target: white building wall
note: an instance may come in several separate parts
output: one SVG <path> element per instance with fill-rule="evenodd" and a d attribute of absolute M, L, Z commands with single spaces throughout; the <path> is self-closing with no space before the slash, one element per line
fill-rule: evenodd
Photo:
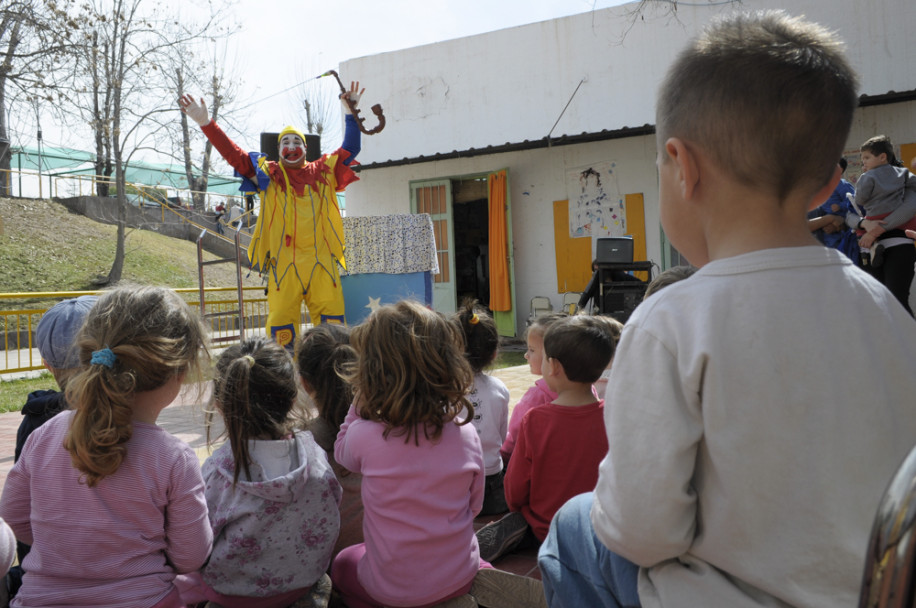
<path fill-rule="evenodd" d="M 803 15 L 837 31 L 847 44 L 849 60 L 862 76 L 862 92 L 870 95 L 916 89 L 916 76 L 908 66 L 916 65 L 916 36 L 912 35 L 916 16 L 916 3 L 911 0 L 881 0 L 877 3 L 852 0 L 744 0 L 739 4 L 680 4 L 674 17 L 668 3 L 648 3 L 639 17 L 632 15 L 637 3 L 404 50 L 350 60 L 342 64 L 340 72 L 345 80 L 359 80 L 367 89 L 363 102 L 367 126 L 376 124 L 367 106 L 381 102 L 388 122 L 384 132 L 367 140 L 359 161 L 372 163 L 528 140 L 542 140 L 548 135 L 582 79 L 586 79 L 553 131 L 553 136 L 654 124 L 654 98 L 658 84 L 677 52 L 713 17 L 739 8 L 745 10 L 785 8 L 794 15 Z"/>
<path fill-rule="evenodd" d="M 702 7 L 680 5 L 676 18 L 651 13 L 659 9 L 650 4 L 645 21 L 626 17 L 636 4 L 344 62 L 340 71 L 347 80 L 360 80 L 367 88 L 364 115 L 368 126 L 376 124 L 367 106 L 378 102 L 384 106 L 388 124 L 381 134 L 364 138 L 359 161 L 366 164 L 545 138 L 581 79 L 586 78 L 552 136 L 654 124 L 654 101 L 657 85 L 679 48 L 714 15 L 731 10 L 732 6 Z M 553 230 L 552 201 L 567 199 L 566 170 L 609 161 L 617 163 L 619 194 L 644 193 L 648 258 L 662 263 L 654 135 L 629 138 L 365 170 L 347 190 L 347 215 L 379 215 L 410 212 L 410 181 L 468 176 L 508 168 L 515 267 L 517 329 L 522 332 L 531 296 L 546 295 L 559 309 Z M 788 9 L 791 14 L 803 14 L 839 32 L 847 44 L 850 60 L 860 73 L 863 92 L 872 95 L 916 89 L 916 72 L 906 67 L 916 65 L 916 38 L 909 29 L 916 20 L 916 4 L 910 0 L 884 0 L 866 5 L 858 0 L 795 0 Z M 874 133 L 887 133 L 898 143 L 916 142 L 916 102 L 862 108 L 858 111 L 846 149 L 853 150 Z M 744 0 L 742 9 L 779 8 L 782 3 L 774 0 Z"/>

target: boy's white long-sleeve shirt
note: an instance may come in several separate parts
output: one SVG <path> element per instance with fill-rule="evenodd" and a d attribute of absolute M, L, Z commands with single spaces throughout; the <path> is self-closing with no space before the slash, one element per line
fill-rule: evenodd
<path fill-rule="evenodd" d="M 643 606 L 855 606 L 871 527 L 885 485 L 916 440 L 916 324 L 887 290 L 833 249 L 818 246 L 767 250 L 712 262 L 689 279 L 669 287 L 640 305 L 625 327 L 609 381 L 605 411 L 609 452 L 602 464 L 591 516 L 597 536 L 613 551 L 640 565 L 639 595 Z"/>

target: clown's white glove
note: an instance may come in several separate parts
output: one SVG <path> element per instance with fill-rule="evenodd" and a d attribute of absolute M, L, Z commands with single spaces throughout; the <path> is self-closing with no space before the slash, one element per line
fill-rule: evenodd
<path fill-rule="evenodd" d="M 352 113 L 346 100 L 349 99 L 354 107 L 358 106 L 358 103 L 365 89 L 359 90 L 359 83 L 358 82 L 351 82 L 351 86 L 349 91 L 341 93 L 340 97 L 342 104 L 344 114 L 350 114 Z"/>
<path fill-rule="evenodd" d="M 199 103 L 189 95 L 184 95 L 178 100 L 182 111 L 193 120 L 201 127 L 209 124 L 210 120 L 206 105 L 202 97 Z"/>

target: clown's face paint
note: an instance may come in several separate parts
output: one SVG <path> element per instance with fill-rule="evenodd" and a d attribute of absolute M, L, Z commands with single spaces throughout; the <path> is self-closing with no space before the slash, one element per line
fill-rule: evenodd
<path fill-rule="evenodd" d="M 286 165 L 294 165 L 301 164 L 305 158 L 306 147 L 303 141 L 297 136 L 293 134 L 287 134 L 282 137 L 279 144 L 280 152 L 280 157 Z"/>

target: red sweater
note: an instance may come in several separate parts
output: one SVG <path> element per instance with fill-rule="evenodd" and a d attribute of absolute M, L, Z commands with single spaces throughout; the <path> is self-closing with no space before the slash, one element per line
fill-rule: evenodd
<path fill-rule="evenodd" d="M 523 418 L 517 440 L 504 481 L 506 497 L 510 510 L 522 513 L 538 538 L 543 541 L 547 534 L 550 522 L 556 512 L 564 503 L 575 495 L 593 490 L 597 482 L 599 464 L 609 450 L 603 416 L 604 401 L 582 406 L 561 406 L 550 403 L 531 410 Z"/>

